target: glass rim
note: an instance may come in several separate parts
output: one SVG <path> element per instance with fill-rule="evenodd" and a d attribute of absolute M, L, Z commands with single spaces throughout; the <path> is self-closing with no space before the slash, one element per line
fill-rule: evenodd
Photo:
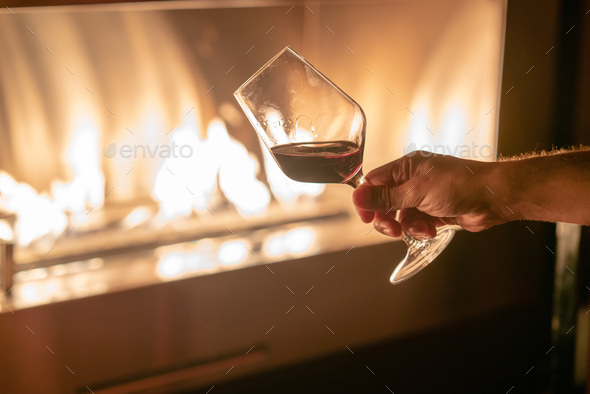
<path fill-rule="evenodd" d="M 301 60 L 308 64 L 309 64 L 304 58 L 293 50 L 290 46 L 286 46 L 269 60 L 244 82 L 234 91 L 233 95 L 237 97 L 240 91 L 246 86 L 254 79 L 260 75 L 263 70 L 264 70 L 273 62 L 284 53 L 288 51 L 292 53 Z"/>
<path fill-rule="evenodd" d="M 239 95 L 240 91 L 244 89 L 247 85 L 260 75 L 269 65 L 286 52 L 290 53 L 321 76 L 322 78 L 334 88 L 338 90 L 342 94 L 349 100 L 362 110 L 361 106 L 329 78 L 322 73 L 301 55 L 294 50 L 290 45 L 288 45 L 277 53 L 244 82 L 235 90 L 233 94 L 236 99 L 239 99 Z"/>

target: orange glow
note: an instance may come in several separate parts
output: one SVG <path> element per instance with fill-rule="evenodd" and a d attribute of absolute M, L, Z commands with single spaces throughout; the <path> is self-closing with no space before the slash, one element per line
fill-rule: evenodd
<path fill-rule="evenodd" d="M 24 183 L 17 182 L 6 173 L 0 172 L 0 196 L 2 200 L 2 207 L 8 211 L 17 215 L 15 226 L 16 240 L 19 245 L 27 246 L 36 240 L 46 235 L 53 237 L 59 236 L 65 229 L 67 225 L 67 220 L 66 216 L 54 203 L 48 196 L 39 194 L 30 186 Z"/>
<path fill-rule="evenodd" d="M 426 150 L 431 152 L 481 160 L 495 161 L 497 146 L 499 79 L 501 68 L 500 61 L 501 57 L 503 20 L 502 9 L 494 4 L 467 3 L 454 16 L 440 36 L 436 47 L 425 62 L 424 70 L 416 86 L 414 95 L 409 108 L 412 114 L 408 127 L 409 131 L 405 137 L 404 154 L 414 150 Z M 472 34 L 464 34 L 468 30 Z"/>

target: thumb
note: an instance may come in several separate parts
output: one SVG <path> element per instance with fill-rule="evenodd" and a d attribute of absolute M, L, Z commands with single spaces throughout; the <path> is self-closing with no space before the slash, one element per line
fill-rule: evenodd
<path fill-rule="evenodd" d="M 398 186 L 374 185 L 376 186 L 366 185 L 358 187 L 353 193 L 353 202 L 357 208 L 370 211 L 383 211 L 396 210 L 415 207 L 418 205 L 419 197 L 415 187 L 406 184 Z"/>

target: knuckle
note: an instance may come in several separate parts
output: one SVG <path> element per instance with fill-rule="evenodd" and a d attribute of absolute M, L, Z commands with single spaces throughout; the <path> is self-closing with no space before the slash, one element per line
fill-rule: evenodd
<path fill-rule="evenodd" d="M 380 188 L 380 193 L 379 200 L 380 198 L 381 207 L 383 210 L 387 210 L 391 208 L 394 204 L 393 203 L 390 188 L 384 186 Z"/>

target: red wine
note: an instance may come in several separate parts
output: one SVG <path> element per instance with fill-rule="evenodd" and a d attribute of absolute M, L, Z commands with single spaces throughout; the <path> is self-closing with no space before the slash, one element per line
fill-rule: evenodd
<path fill-rule="evenodd" d="M 347 180 L 359 170 L 362 164 L 362 148 L 350 141 L 331 141 L 329 142 L 310 142 L 279 145 L 272 147 L 271 151 L 283 172 L 291 179 L 302 182 L 323 183 L 341 183 Z"/>

